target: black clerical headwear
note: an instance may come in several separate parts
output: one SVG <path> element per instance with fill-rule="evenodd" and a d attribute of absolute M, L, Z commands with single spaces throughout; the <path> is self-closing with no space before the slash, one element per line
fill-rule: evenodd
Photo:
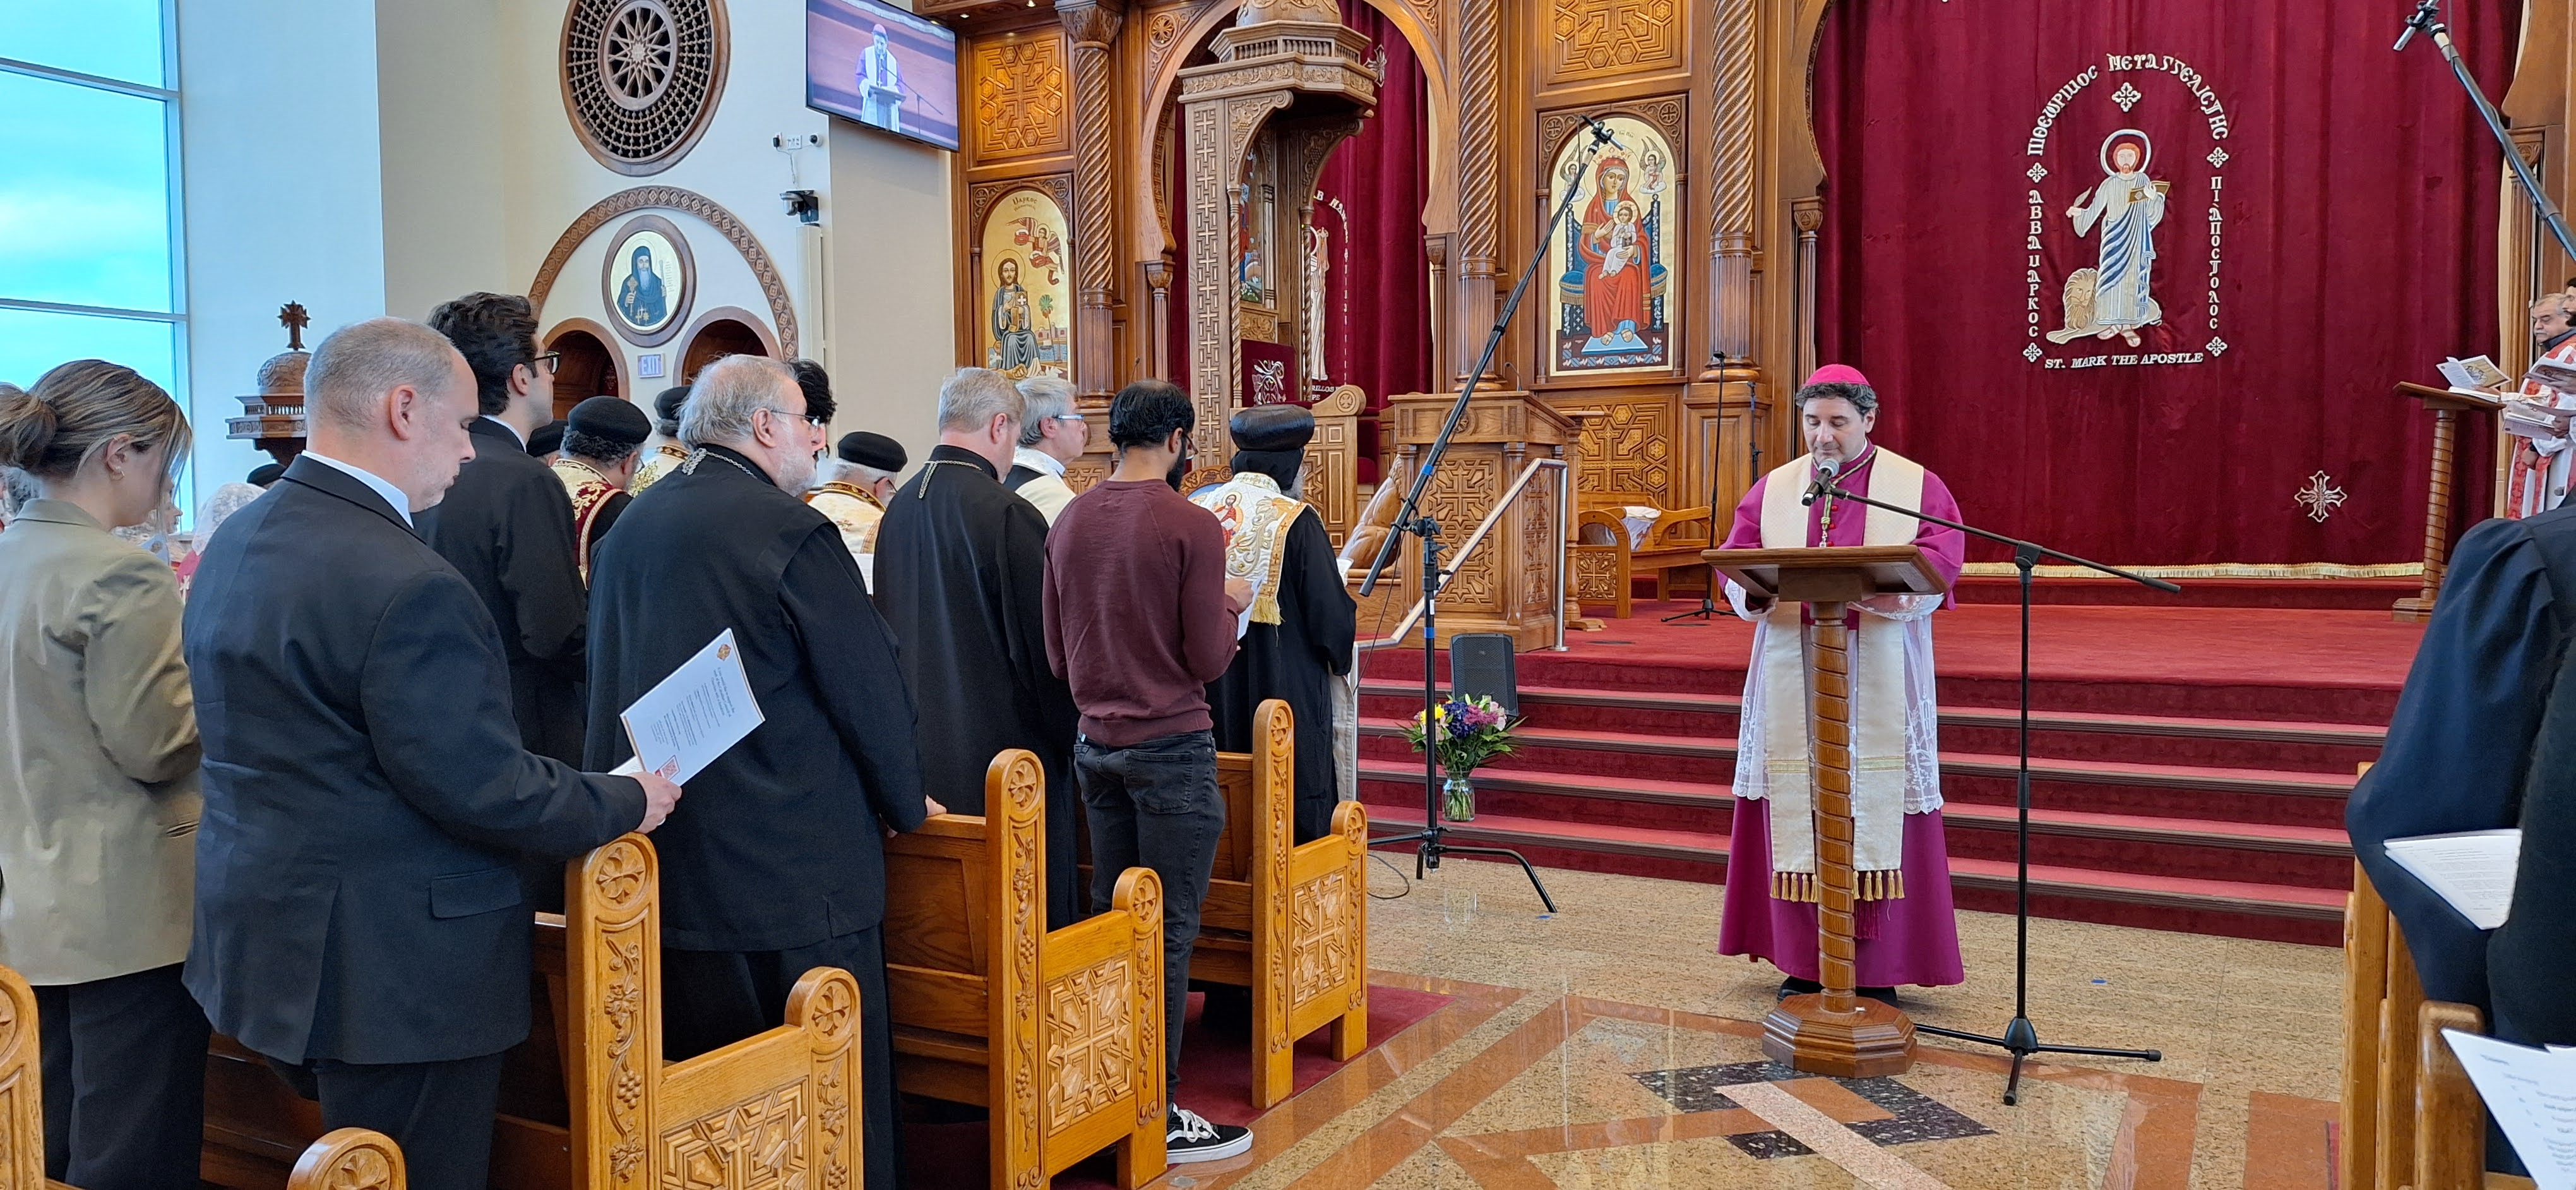
<path fill-rule="evenodd" d="M 529 435 L 526 448 L 528 453 L 535 456 L 560 452 L 568 423 L 564 420 L 559 419 L 545 424 Z"/>
<path fill-rule="evenodd" d="M 1296 405 L 1279 404 L 1250 407 L 1234 413 L 1229 423 L 1229 431 L 1237 450 L 1267 452 L 1302 451 L 1314 436 L 1316 420 L 1308 409 Z"/>
<path fill-rule="evenodd" d="M 630 402 L 616 396 L 596 396 L 583 401 L 572 410 L 567 424 L 570 431 L 591 438 L 596 438 L 625 449 L 637 448 L 649 437 L 652 427 L 644 413 Z"/>
<path fill-rule="evenodd" d="M 843 436 L 837 444 L 837 455 L 844 462 L 891 474 L 899 472 L 907 465 L 908 455 L 900 443 L 884 435 L 859 430 Z"/>
<path fill-rule="evenodd" d="M 671 435 L 677 435 L 677 425 L 682 415 L 683 406 L 689 395 L 690 387 L 683 385 L 664 389 L 654 399 L 654 414 L 662 432 Z"/>
<path fill-rule="evenodd" d="M 273 462 L 257 466 L 249 472 L 246 478 L 247 483 L 263 488 L 267 488 L 273 485 L 283 476 L 285 468 L 279 464 Z"/>

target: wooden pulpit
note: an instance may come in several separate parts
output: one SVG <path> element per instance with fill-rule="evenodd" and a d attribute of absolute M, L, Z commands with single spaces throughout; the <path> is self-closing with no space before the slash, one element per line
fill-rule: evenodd
<path fill-rule="evenodd" d="M 1712 567 L 1754 594 L 1809 604 L 1808 691 L 1818 886 L 1818 944 L 1822 993 L 1787 997 L 1764 1022 L 1765 1055 L 1801 1071 L 1847 1078 L 1889 1076 L 1908 1071 L 1913 1058 L 1915 1026 L 1898 1008 L 1855 995 L 1855 905 L 1851 702 L 1847 604 L 1880 594 L 1942 594 L 1947 585 L 1928 557 L 1915 545 L 1705 551 Z"/>
<path fill-rule="evenodd" d="M 2498 412 L 2505 406 L 2502 398 L 2402 382 L 2395 387 L 2398 395 L 2420 400 L 2435 418 L 2426 519 L 2422 584 L 2418 595 L 2399 600 L 2392 610 L 2400 623 L 2427 620 L 2438 597 L 2446 568 L 2458 416 L 2463 412 Z"/>

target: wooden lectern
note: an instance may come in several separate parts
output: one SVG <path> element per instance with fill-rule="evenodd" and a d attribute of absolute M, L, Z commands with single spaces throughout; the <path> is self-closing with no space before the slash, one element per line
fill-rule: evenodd
<path fill-rule="evenodd" d="M 2501 396 L 2487 396 L 2402 382 L 2395 387 L 2398 395 L 2420 400 L 2435 417 L 2427 507 L 2422 584 L 2418 595 L 2399 600 L 2392 610 L 2399 623 L 2427 621 L 2438 598 L 2446 571 L 2457 419 L 2461 412 L 2497 412 L 2505 408 Z"/>
<path fill-rule="evenodd" d="M 1810 605 L 1808 683 L 1819 897 L 1818 924 L 1821 994 L 1792 996 L 1780 1002 L 1764 1022 L 1765 1055 L 1801 1071 L 1847 1078 L 1897 1075 L 1910 1069 L 1915 1042 L 1913 1022 L 1897 1008 L 1855 995 L 1855 889 L 1851 722 L 1847 617 L 1849 603 L 1883 594 L 1940 594 L 1947 583 L 1918 546 L 1893 546 L 1705 551 L 1711 567 L 1753 593 Z"/>

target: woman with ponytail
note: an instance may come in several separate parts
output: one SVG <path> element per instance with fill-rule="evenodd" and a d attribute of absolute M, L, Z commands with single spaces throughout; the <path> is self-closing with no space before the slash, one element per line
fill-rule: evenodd
<path fill-rule="evenodd" d="M 36 490 L 0 536 L 0 960 L 34 984 L 39 1008 L 47 1176 L 92 1190 L 194 1187 L 197 1177 L 208 1022 L 179 978 L 190 939 L 200 751 L 188 673 L 181 655 L 179 586 L 168 564 L 117 539 L 111 530 L 144 522 L 165 504 L 192 444 L 185 414 L 165 391 L 125 366 L 87 359 L 55 367 L 24 392 L 0 386 L 0 468 L 15 468 Z"/>

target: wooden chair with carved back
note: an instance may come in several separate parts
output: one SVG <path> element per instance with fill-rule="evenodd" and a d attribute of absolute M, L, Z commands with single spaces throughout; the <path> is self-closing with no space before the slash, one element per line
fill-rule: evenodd
<path fill-rule="evenodd" d="M 1116 883 L 1112 910 L 1054 931 L 1045 929 L 1044 773 L 1034 754 L 1012 749 L 998 755 L 987 770 L 985 816 L 943 815 L 887 842 L 888 913 L 884 927 L 898 1084 L 904 1092 L 988 1109 L 991 1182 L 997 1188 L 1031 1187 L 1106 1148 L 1115 1147 L 1119 1185 L 1134 1190 L 1165 1170 L 1164 1012 L 1162 990 L 1162 890 L 1152 870 L 1132 867 Z"/>
<path fill-rule="evenodd" d="M 32 989 L 17 972 L 0 964 L 0 1190 L 74 1190 L 69 1185 L 47 1179 L 38 1011 Z M 343 1128 L 323 1136 L 301 1151 L 286 1179 L 287 1190 L 405 1190 L 405 1166 L 401 1150 L 386 1136 L 367 1129 Z"/>
<path fill-rule="evenodd" d="M 2474 1006 L 2426 999 L 2401 930 L 2359 863 L 2354 864 L 2354 888 L 2347 901 L 2344 1060 L 2337 1184 L 2350 1190 L 2470 1190 L 2484 1181 L 2486 1125 L 2483 1107 L 2466 1072 L 2441 1035 L 2444 1028 L 2483 1033 L 2482 1016 Z"/>

